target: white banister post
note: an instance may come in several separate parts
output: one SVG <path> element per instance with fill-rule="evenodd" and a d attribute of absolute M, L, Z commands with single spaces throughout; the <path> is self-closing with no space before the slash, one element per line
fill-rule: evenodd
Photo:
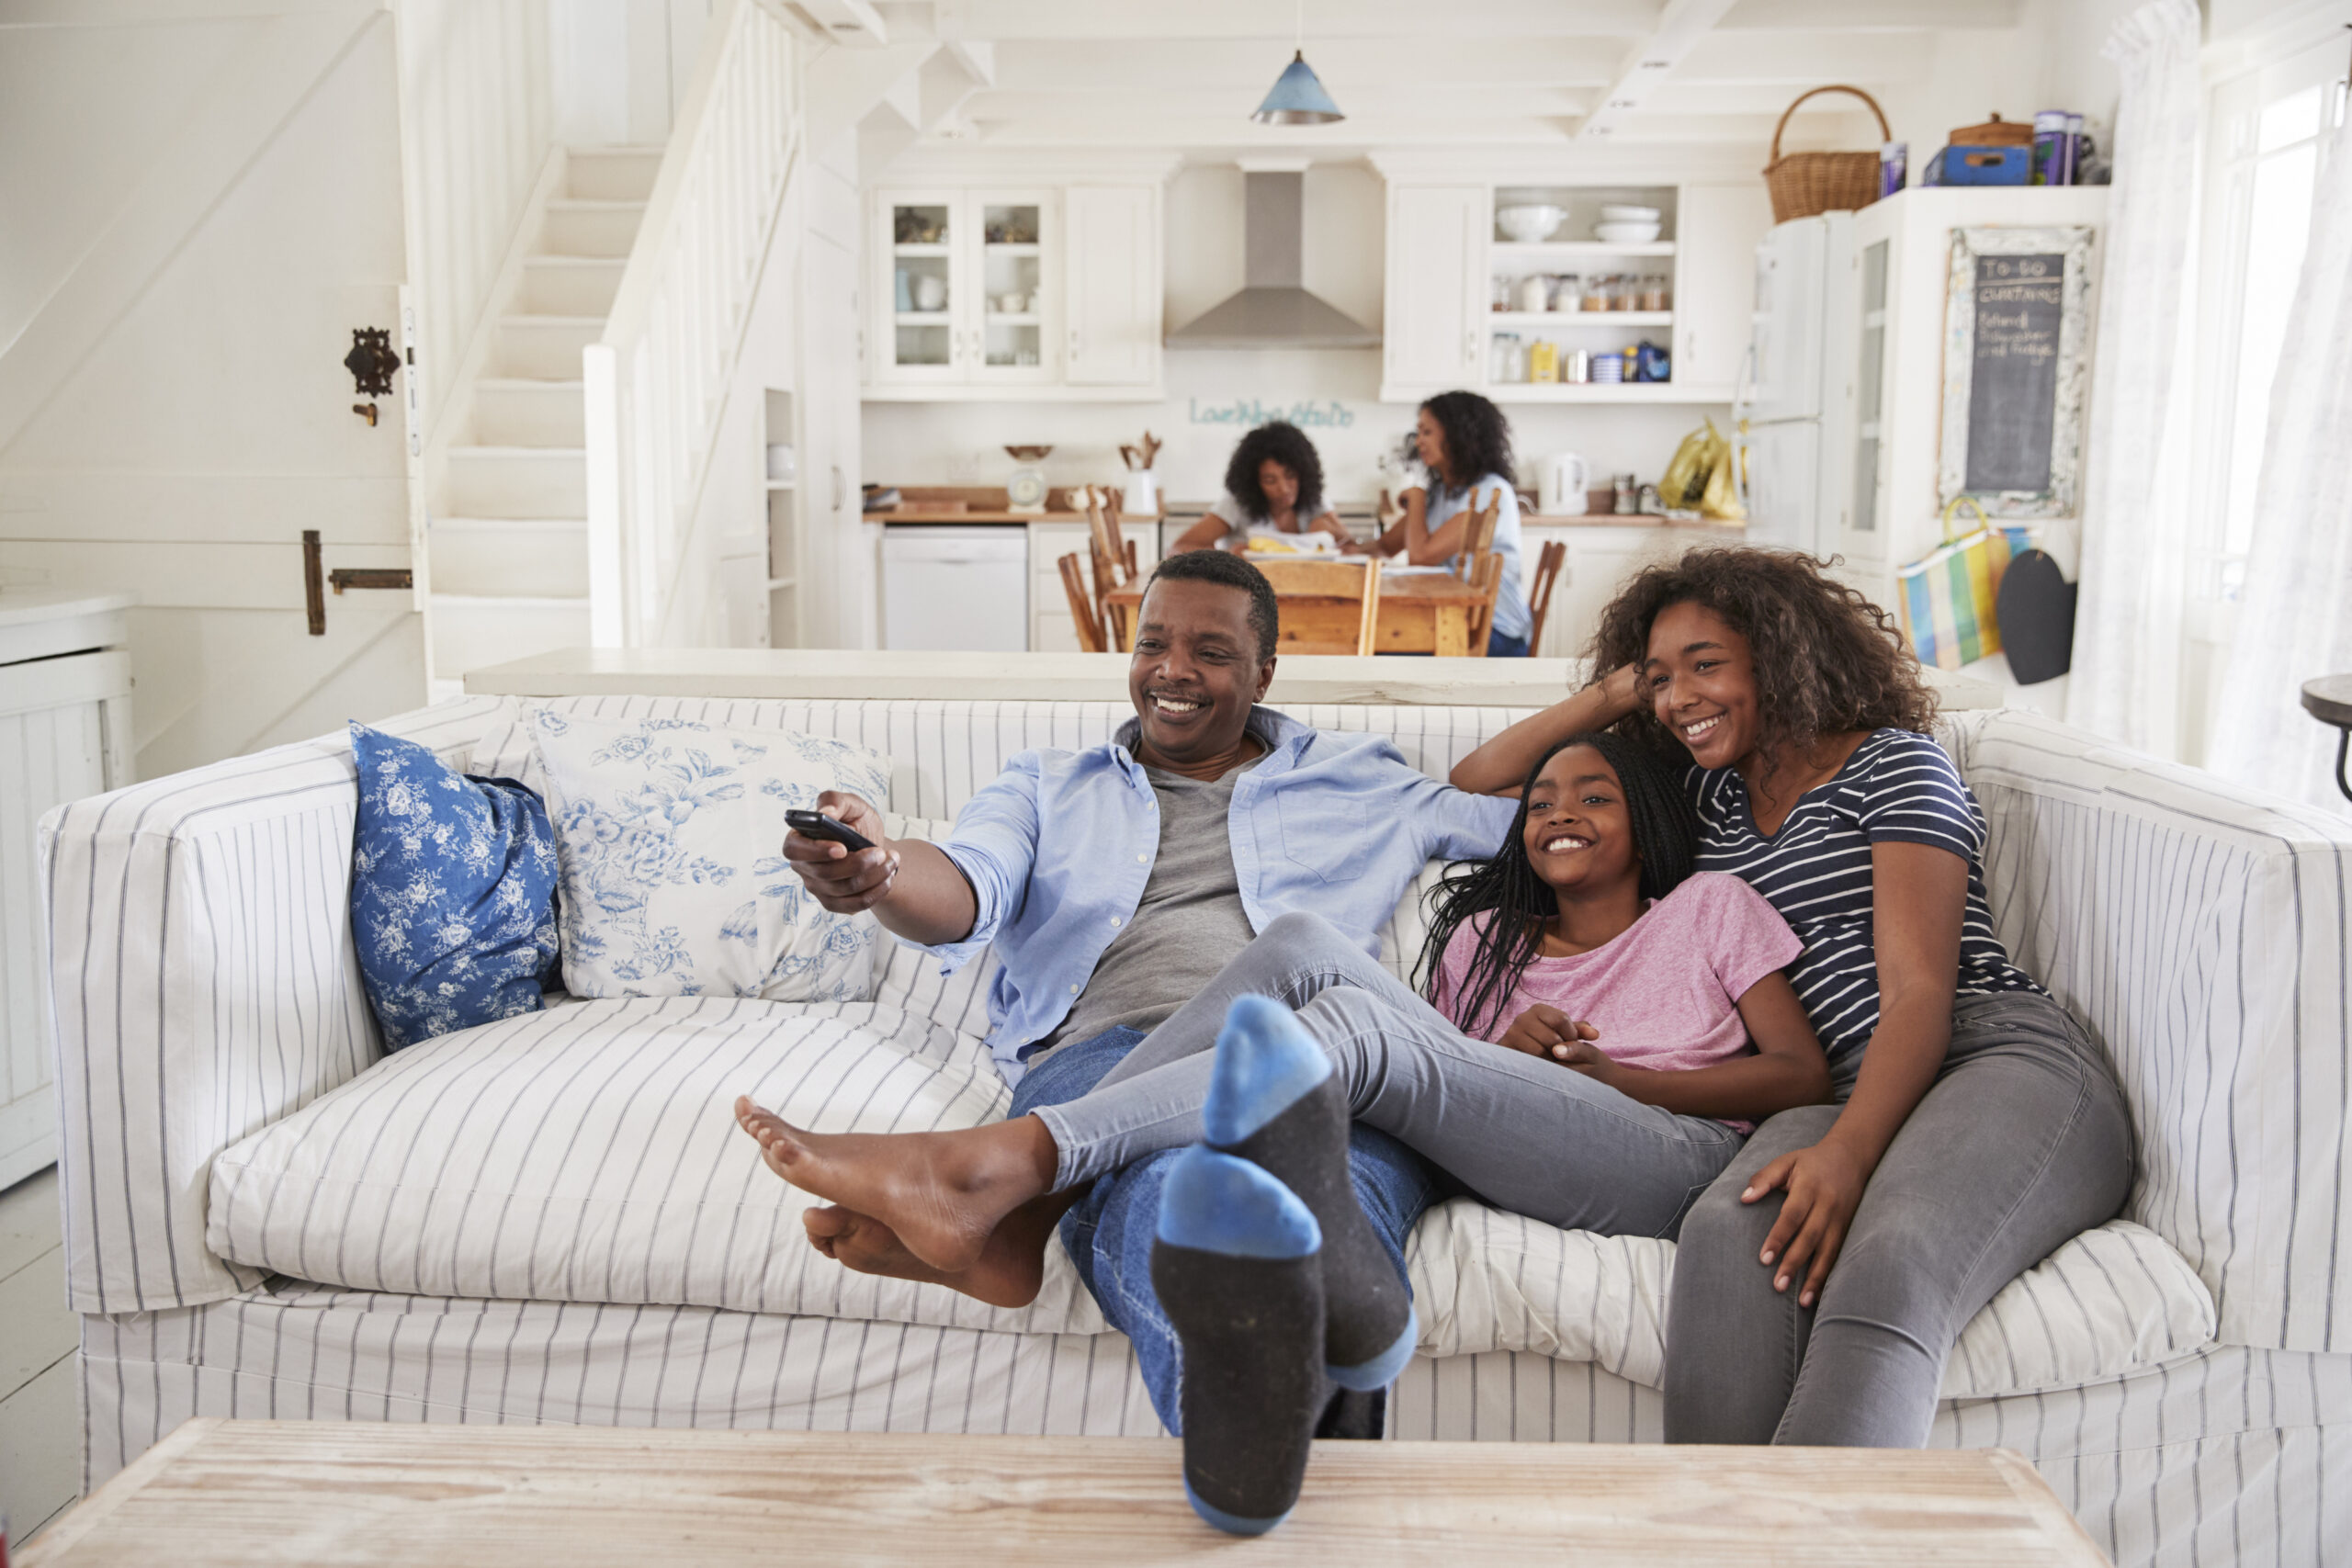
<path fill-rule="evenodd" d="M 585 425 L 586 498 L 591 644 L 598 648 L 620 648 L 630 643 L 626 586 L 619 378 L 616 350 L 609 344 L 596 343 L 582 348 L 582 375 Z"/>

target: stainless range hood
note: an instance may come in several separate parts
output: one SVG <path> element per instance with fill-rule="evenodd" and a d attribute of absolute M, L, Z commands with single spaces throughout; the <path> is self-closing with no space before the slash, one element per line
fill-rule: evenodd
<path fill-rule="evenodd" d="M 1303 173 L 1245 171 L 1245 288 L 1165 338 L 1169 349 L 1363 348 L 1379 346 L 1380 335 L 1302 288 Z"/>

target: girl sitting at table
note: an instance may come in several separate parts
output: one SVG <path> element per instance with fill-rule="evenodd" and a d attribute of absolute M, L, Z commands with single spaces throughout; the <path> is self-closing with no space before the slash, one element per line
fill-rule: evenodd
<path fill-rule="evenodd" d="M 1364 547 L 1349 535 L 1334 513 L 1324 505 L 1322 468 L 1317 449 L 1302 430 L 1277 420 L 1250 430 L 1237 445 L 1224 479 L 1226 495 L 1176 541 L 1170 553 L 1216 547 L 1244 551 L 1259 545 L 1274 551 L 1363 553 Z"/>
<path fill-rule="evenodd" d="M 1492 548 L 1503 562 L 1487 656 L 1525 657 L 1533 621 L 1523 591 L 1521 515 L 1512 474 L 1513 461 L 1508 421 L 1496 405 L 1476 393 L 1458 390 L 1440 393 L 1420 404 L 1415 434 L 1416 451 L 1429 476 L 1429 485 L 1407 490 L 1402 498 L 1405 515 L 1380 538 L 1376 547 L 1383 556 L 1402 555 L 1413 566 L 1451 566 L 1464 548 L 1471 525 L 1489 500 L 1498 501 Z"/>

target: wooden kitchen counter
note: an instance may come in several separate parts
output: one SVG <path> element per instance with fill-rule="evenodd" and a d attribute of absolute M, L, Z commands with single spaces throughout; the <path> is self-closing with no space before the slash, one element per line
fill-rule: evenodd
<path fill-rule="evenodd" d="M 887 524 L 950 525 L 1056 523 L 1085 524 L 1088 515 L 1082 506 L 1072 506 L 1068 487 L 1049 487 L 1044 512 L 1017 512 L 1011 509 L 1005 487 L 961 486 L 899 486 L 900 504 L 893 508 L 864 512 L 864 521 Z M 1121 523 L 1132 525 L 1157 524 L 1161 513 L 1121 513 Z"/>

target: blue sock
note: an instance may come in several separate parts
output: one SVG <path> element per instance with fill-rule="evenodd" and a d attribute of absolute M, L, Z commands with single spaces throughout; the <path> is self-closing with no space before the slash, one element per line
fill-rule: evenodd
<path fill-rule="evenodd" d="M 1187 1496 L 1204 1520 L 1231 1534 L 1261 1535 L 1283 1521 L 1296 1501 L 1324 1396 L 1319 1226 L 1306 1206 L 1273 1177 L 1254 1164 L 1195 1145 L 1174 1160 L 1163 1187 L 1152 1265 L 1153 1284 L 1183 1349 L 1180 1404 Z"/>
<path fill-rule="evenodd" d="M 1385 1252 L 1352 1187 L 1347 1159 L 1350 1111 L 1329 1058 L 1295 1013 L 1273 998 L 1250 994 L 1234 999 L 1217 1040 L 1212 1078 L 1202 1110 L 1208 1145 L 1262 1167 L 1301 1200 L 1321 1227 L 1327 1371 L 1333 1382 L 1357 1393 L 1383 1389 L 1401 1372 L 1417 1345 L 1418 1326 L 1408 1287 Z"/>

